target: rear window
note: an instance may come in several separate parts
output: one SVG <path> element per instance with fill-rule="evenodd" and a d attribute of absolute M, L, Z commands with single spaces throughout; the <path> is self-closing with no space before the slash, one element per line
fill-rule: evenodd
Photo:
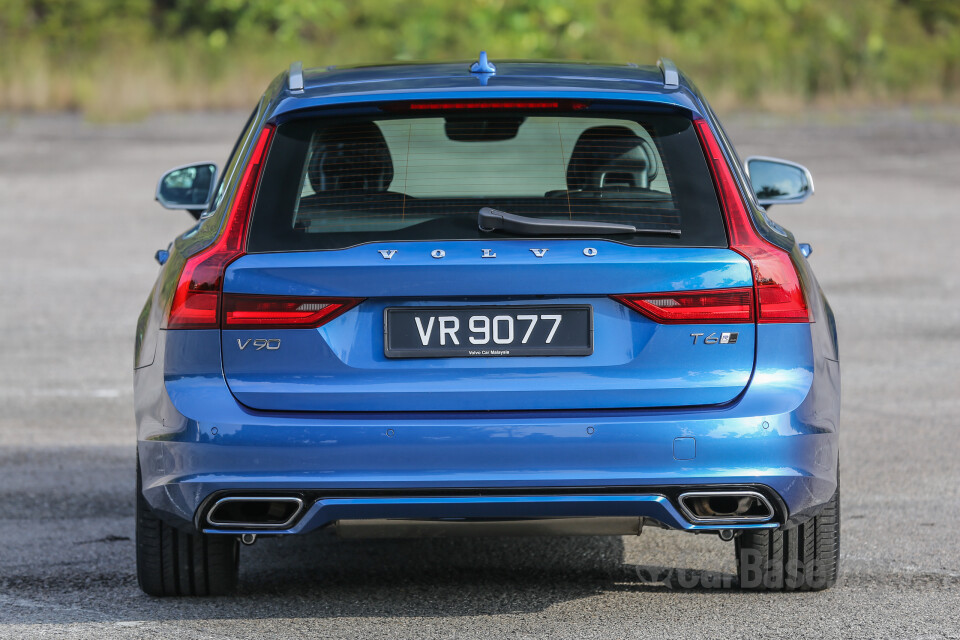
<path fill-rule="evenodd" d="M 306 118 L 280 124 L 265 167 L 254 213 L 248 252 L 258 252 L 344 248 L 373 241 L 464 240 L 518 237 L 509 233 L 480 231 L 476 219 L 483 206 L 533 218 L 623 223 L 637 227 L 638 234 L 589 235 L 634 245 L 687 246 L 726 246 L 726 240 L 714 188 L 691 121 L 683 116 L 601 111 L 522 111 L 470 109 L 466 111 L 387 113 L 378 116 Z M 554 232 L 543 237 L 568 237 Z"/>

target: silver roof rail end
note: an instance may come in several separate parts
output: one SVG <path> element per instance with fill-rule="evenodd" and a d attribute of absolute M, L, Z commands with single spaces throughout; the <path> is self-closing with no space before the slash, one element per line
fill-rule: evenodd
<path fill-rule="evenodd" d="M 289 70 L 288 83 L 288 90 L 291 92 L 295 92 L 299 93 L 304 91 L 303 64 L 300 60 L 295 62 L 291 63 Z"/>
<path fill-rule="evenodd" d="M 671 89 L 679 88 L 679 73 L 677 68 L 673 61 L 667 58 L 663 58 L 658 59 L 657 64 L 661 71 L 663 76 L 663 84 L 664 88 Z"/>

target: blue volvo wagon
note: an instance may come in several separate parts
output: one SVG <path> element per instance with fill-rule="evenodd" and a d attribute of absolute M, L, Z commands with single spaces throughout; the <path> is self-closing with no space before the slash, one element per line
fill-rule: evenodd
<path fill-rule="evenodd" d="M 326 532 L 354 537 L 465 535 L 638 535 L 646 525 L 716 535 L 733 542 L 741 588 L 822 589 L 835 583 L 839 554 L 838 428 L 840 383 L 835 319 L 806 258 L 810 250 L 767 216 L 765 206 L 804 201 L 814 190 L 804 167 L 768 157 L 740 160 L 715 115 L 696 87 L 666 59 L 653 66 L 489 61 L 483 53 L 476 62 L 304 70 L 298 62 L 269 85 L 221 171 L 208 162 L 175 168 L 161 178 L 155 195 L 163 206 L 193 212 L 197 223 L 156 256 L 162 267 L 138 322 L 135 358 L 135 400 L 138 429 L 137 568 L 141 589 L 156 596 L 221 594 L 236 586 L 240 544 L 265 536 Z"/>

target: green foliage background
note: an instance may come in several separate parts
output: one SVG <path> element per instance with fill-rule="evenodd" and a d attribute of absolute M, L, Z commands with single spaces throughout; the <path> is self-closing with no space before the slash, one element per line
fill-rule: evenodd
<path fill-rule="evenodd" d="M 717 102 L 730 106 L 746 104 L 785 109 L 813 102 L 870 103 L 956 101 L 960 84 L 960 0 L 420 0 L 0 0 L 0 110 L 80 109 L 95 117 L 130 117 L 158 109 L 246 107 L 257 97 L 269 80 L 296 58 L 308 66 L 422 59 L 468 60 L 485 48 L 493 59 L 533 58 L 654 62 L 661 54 L 672 58 Z"/>

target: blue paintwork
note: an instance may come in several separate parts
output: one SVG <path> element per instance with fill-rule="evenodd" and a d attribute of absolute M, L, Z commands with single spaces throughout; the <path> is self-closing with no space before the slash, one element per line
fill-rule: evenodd
<path fill-rule="evenodd" d="M 654 410 L 391 413 L 304 413 L 251 411 L 238 403 L 223 381 L 217 331 L 162 331 L 160 338 L 168 366 L 166 376 L 156 364 L 136 371 L 141 463 L 146 497 L 173 521 L 190 522 L 204 497 L 225 489 L 383 489 L 461 487 L 625 486 L 759 483 L 775 489 L 795 516 L 826 502 L 836 487 L 838 365 L 828 360 L 812 361 L 811 325 L 760 325 L 756 374 L 747 391 L 734 404 L 691 410 Z M 679 436 L 697 438 L 696 458 L 679 462 L 673 456 L 673 440 Z M 380 517 L 373 508 L 366 517 Z"/>
<path fill-rule="evenodd" d="M 486 98 L 527 98 L 618 100 L 641 100 L 649 104 L 673 106 L 696 115 L 705 114 L 695 89 L 683 82 L 680 89 L 664 91 L 661 72 L 655 67 L 496 61 L 496 74 L 475 74 L 468 71 L 471 62 L 418 65 L 393 65 L 329 71 L 304 70 L 305 92 L 294 94 L 287 92 L 284 83 L 276 82 L 274 93 L 268 92 L 273 117 L 281 117 L 288 112 L 317 107 L 345 104 L 359 104 L 392 100 L 456 99 L 471 95 Z"/>
<path fill-rule="evenodd" d="M 226 292 L 361 296 L 370 300 L 319 330 L 285 331 L 283 338 L 297 353 L 279 362 L 239 361 L 229 346 L 235 332 L 159 330 L 184 258 L 214 239 L 230 205 L 241 166 L 255 136 L 247 134 L 237 160 L 226 169 L 226 196 L 191 230 L 176 240 L 138 322 L 134 381 L 139 454 L 146 500 L 170 523 L 190 528 L 204 499 L 221 490 L 368 490 L 366 496 L 324 498 L 286 533 L 305 532 L 338 518 L 640 515 L 654 518 L 673 528 L 696 530 L 664 497 L 643 490 L 650 486 L 761 485 L 774 491 L 794 520 L 815 513 L 836 490 L 840 381 L 834 316 L 793 236 L 770 222 L 753 199 L 742 172 L 736 169 L 738 185 L 763 235 L 793 253 L 816 320 L 813 324 L 735 325 L 721 329 L 742 331 L 736 350 L 694 353 L 679 339 L 701 327 L 659 326 L 605 298 L 608 293 L 740 286 L 750 281 L 747 263 L 728 249 L 647 249 L 595 241 L 599 256 L 589 260 L 578 254 L 585 242 L 529 239 L 484 244 L 499 253 L 495 264 L 477 265 L 478 242 L 432 242 L 448 254 L 441 263 L 428 257 L 426 243 L 389 243 L 336 251 L 250 255 L 233 262 L 225 277 Z M 497 62 L 484 87 L 466 63 L 306 71 L 304 93 L 290 95 L 283 75 L 269 87 L 250 130 L 316 107 L 381 101 L 476 96 L 617 99 L 671 107 L 708 120 L 716 132 L 721 131 L 706 102 L 682 74 L 680 89 L 664 90 L 656 67 Z M 356 338 L 374 335 L 383 307 L 393 304 L 462 303 L 467 296 L 521 303 L 545 299 L 594 304 L 599 328 L 596 353 L 571 367 L 545 359 L 384 361 L 380 342 Z M 377 495 L 377 491 L 471 488 L 543 488 L 582 487 L 575 495 L 451 498 Z M 334 372 L 320 385 L 308 359 L 324 359 Z M 596 497 L 589 488 L 631 487 L 624 495 Z M 378 248 L 399 249 L 389 266 L 375 254 Z M 528 247 L 549 247 L 550 263 L 533 257 Z M 724 152 L 733 165 L 733 151 L 721 137 Z M 387 377 L 378 387 L 371 372 Z M 562 388 L 566 373 L 575 380 Z"/>
<path fill-rule="evenodd" d="M 749 264 L 742 256 L 728 249 L 649 247 L 637 247 L 601 240 L 563 240 L 523 238 L 515 240 L 481 241 L 446 241 L 373 243 L 341 250 L 274 254 L 246 254 L 228 267 L 223 290 L 234 293 L 276 293 L 279 286 L 289 295 L 380 297 L 405 297 L 571 295 L 597 295 L 599 282 L 605 293 L 635 293 L 752 286 Z M 383 260 L 378 250 L 397 249 L 391 260 Z M 431 257 L 430 251 L 441 248 L 447 254 L 441 261 Z M 547 248 L 544 258 L 536 258 L 529 248 Z M 481 258 L 482 247 L 496 254 L 495 260 Z M 597 248 L 595 257 L 585 258 L 583 248 Z"/>
<path fill-rule="evenodd" d="M 238 350 L 237 340 L 277 337 L 277 331 L 223 331 L 223 361 L 227 382 L 239 401 L 255 409 L 350 411 L 360 406 L 372 411 L 412 411 L 650 407 L 716 404 L 731 401 L 745 388 L 753 369 L 754 332 L 752 325 L 660 325 L 608 298 L 609 294 L 752 286 L 750 268 L 744 257 L 727 249 L 637 247 L 596 240 L 527 240 L 486 241 L 402 242 L 364 245 L 337 251 L 246 255 L 229 266 L 224 291 L 249 294 L 282 293 L 287 295 L 367 297 L 367 302 L 319 329 L 283 331 L 282 348 L 275 352 Z M 382 348 L 383 310 L 389 306 L 474 305 L 478 299 L 507 305 L 591 304 L 594 316 L 594 353 L 589 357 L 542 358 L 387 360 Z M 738 343 L 717 348 L 693 343 L 691 332 L 709 333 L 740 332 Z M 397 249 L 391 260 L 384 260 L 378 250 Z M 447 254 L 441 261 L 430 256 L 432 249 L 442 249 Z M 541 259 L 529 250 L 533 247 L 548 249 Z M 481 248 L 489 249 L 497 259 L 481 258 Z M 588 259 L 582 250 L 595 248 L 598 254 Z"/>

